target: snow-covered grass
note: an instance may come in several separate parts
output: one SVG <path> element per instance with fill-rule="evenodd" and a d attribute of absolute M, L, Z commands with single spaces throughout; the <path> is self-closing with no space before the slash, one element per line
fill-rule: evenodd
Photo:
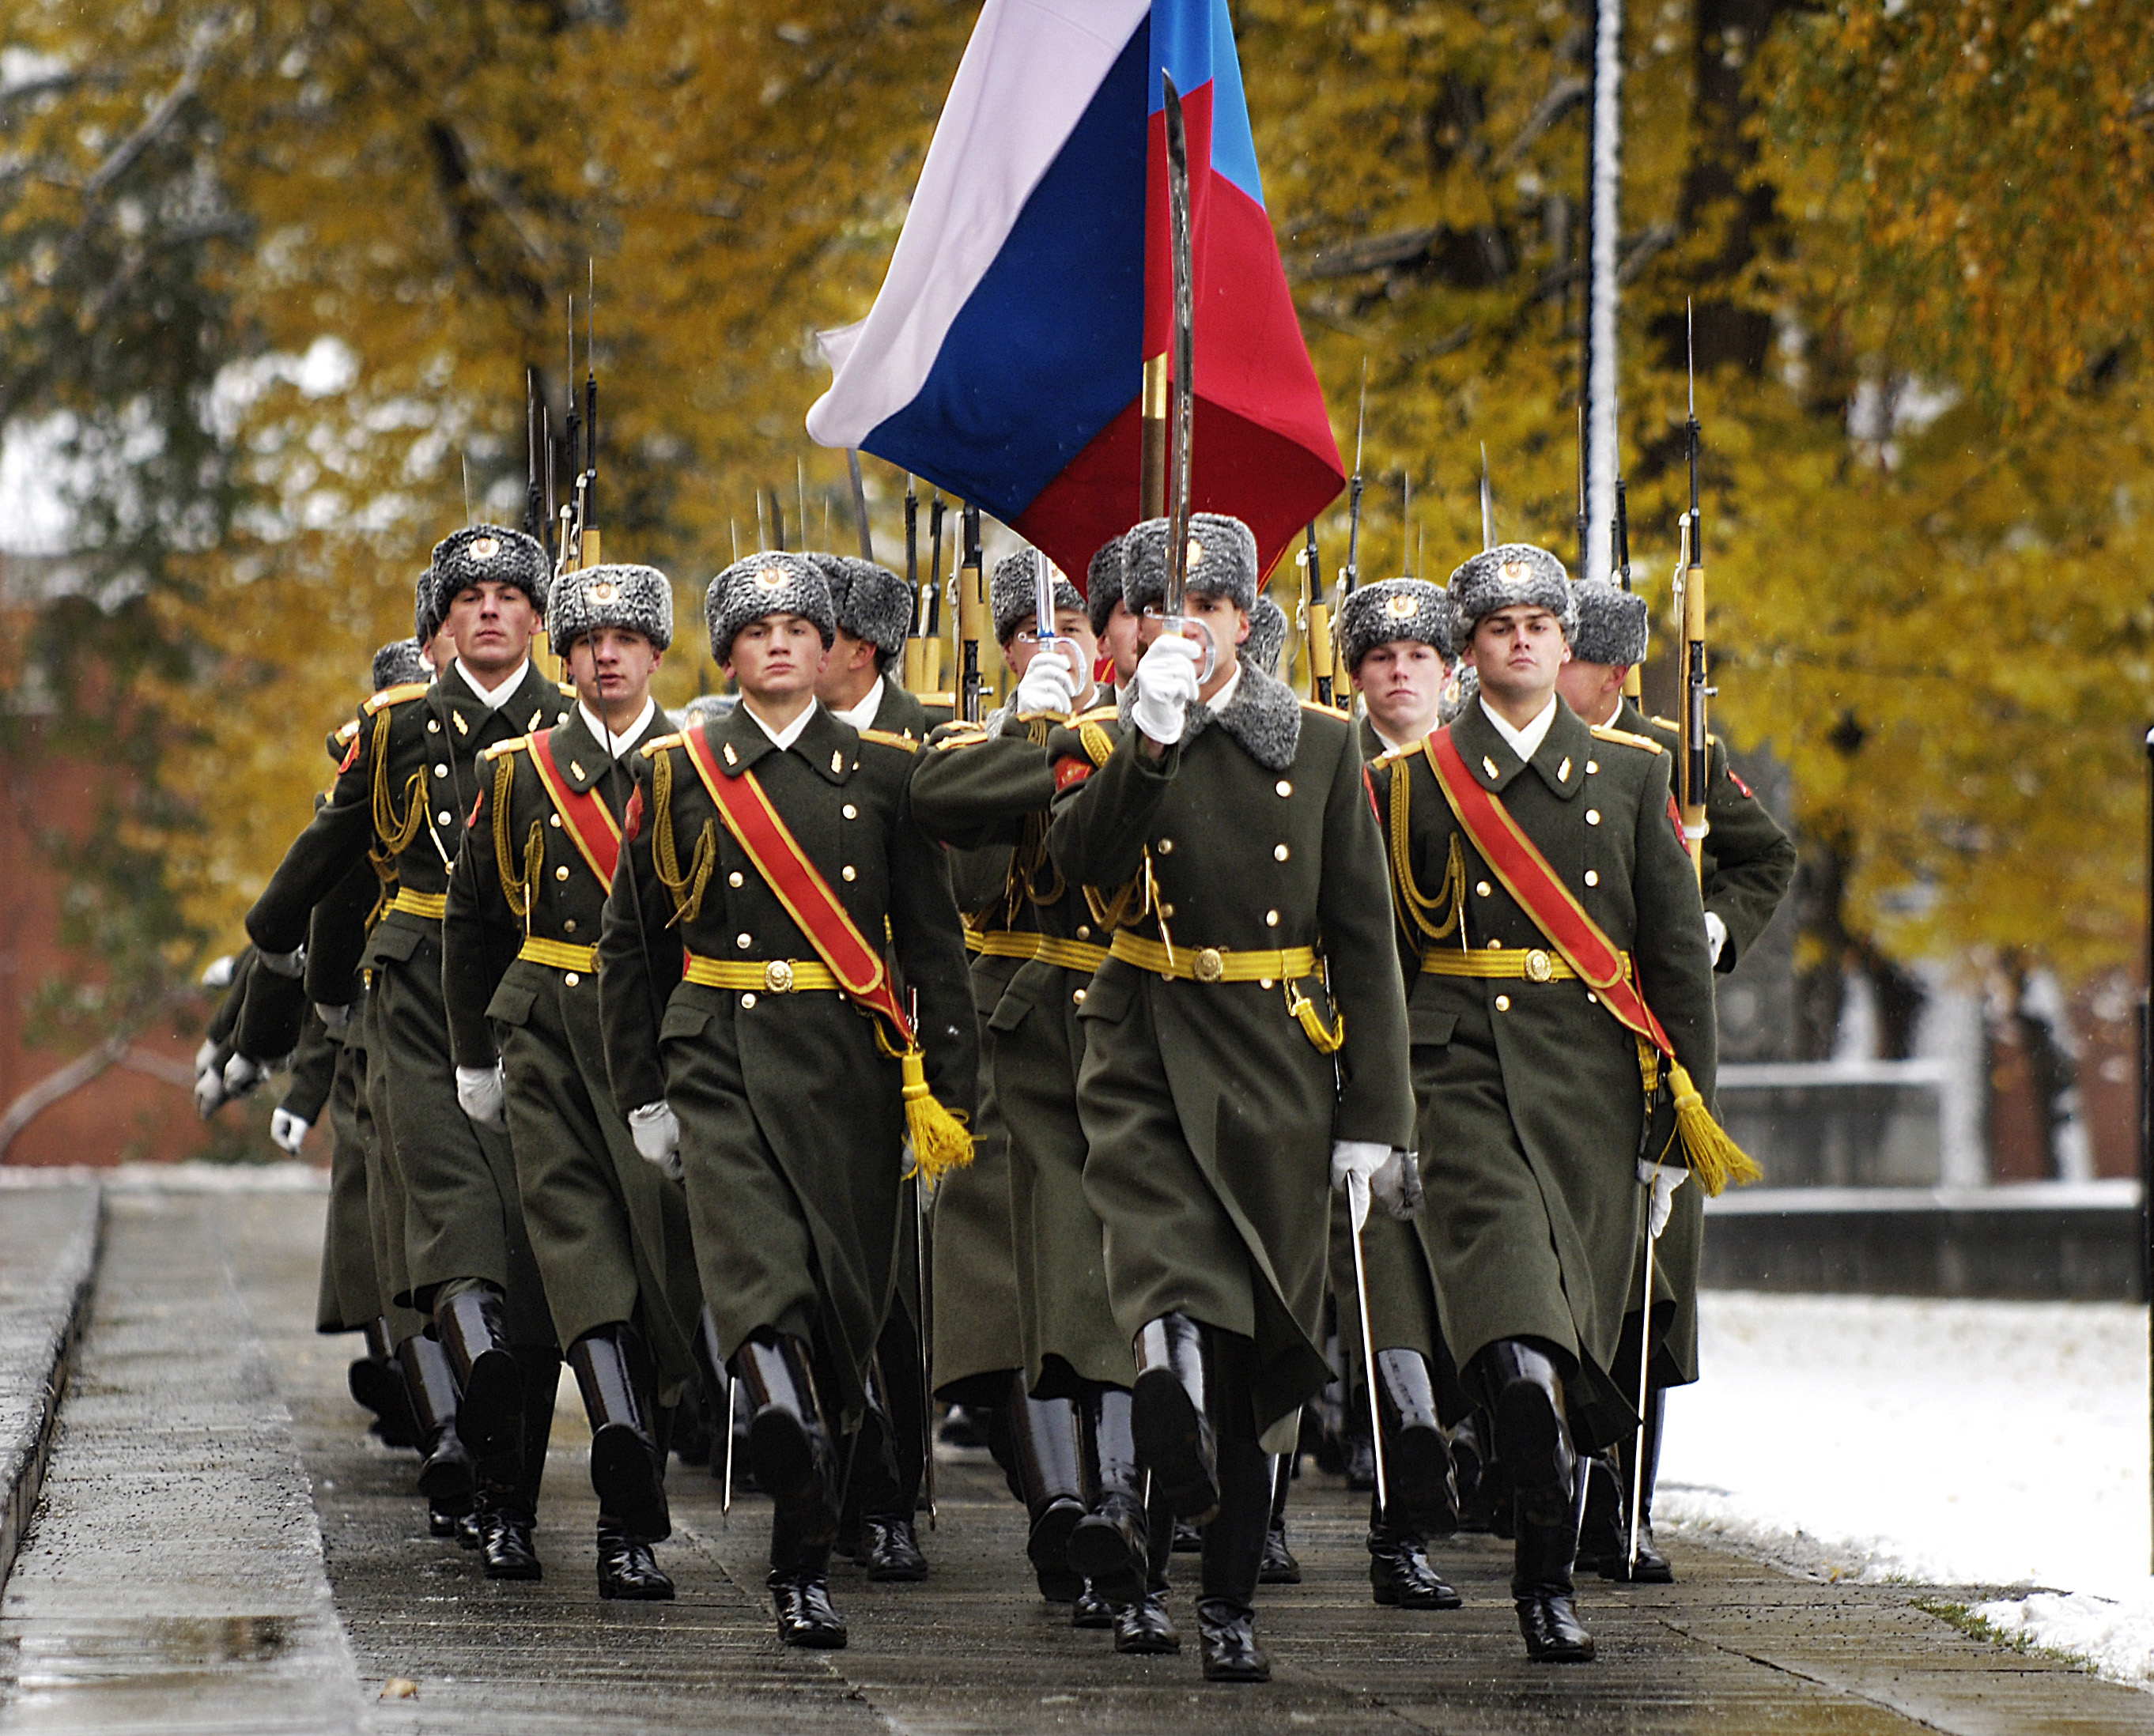
<path fill-rule="evenodd" d="M 2154 1575 L 2151 1575 L 2147 1311 L 2124 1304 L 2032 1303 L 1707 1292 L 1701 1310 L 1702 1382 L 1671 1396 L 1656 1518 L 1700 1540 L 1725 1541 L 1819 1575 L 2010 1591 L 1973 1601 L 1973 1615 L 2000 1635 L 2084 1657 L 2111 1678 L 2154 1688 Z"/>

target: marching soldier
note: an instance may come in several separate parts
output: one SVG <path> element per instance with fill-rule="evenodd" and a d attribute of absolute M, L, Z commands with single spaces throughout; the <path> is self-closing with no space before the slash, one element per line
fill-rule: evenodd
<path fill-rule="evenodd" d="M 600 940 L 600 991 L 610 1078 L 642 1156 L 683 1174 L 705 1297 L 720 1346 L 749 1395 L 749 1460 L 775 1505 L 768 1581 L 786 1644 L 842 1647 L 847 1631 L 828 1599 L 827 1560 L 840 1518 L 835 1440 L 863 1418 L 870 1361 L 890 1304 L 905 1135 L 930 1180 L 965 1155 L 963 1131 L 939 1104 L 969 1105 L 978 1062 L 959 927 L 940 853 L 913 822 L 906 792 L 917 743 L 843 725 L 815 703 L 814 683 L 835 634 L 828 585 L 806 557 L 772 552 L 736 563 L 712 583 L 706 604 L 713 656 L 741 689 L 734 711 L 646 746 Z"/>
<path fill-rule="evenodd" d="M 1283 608 L 1267 593 L 1259 595 L 1249 613 L 1249 633 L 1241 654 L 1248 664 L 1276 678 L 1279 659 L 1286 641 L 1289 624 Z"/>
<path fill-rule="evenodd" d="M 651 1551 L 671 1530 L 665 1489 L 666 1414 L 697 1375 L 692 1346 L 700 1300 L 685 1202 L 677 1186 L 641 1159 L 608 1087 L 596 970 L 597 939 L 633 777 L 622 761 L 667 730 L 648 687 L 672 634 L 672 593 L 666 575 L 645 565 L 599 565 L 556 577 L 550 598 L 549 641 L 568 665 L 578 702 L 564 723 L 487 747 L 479 758 L 480 795 L 452 874 L 442 935 L 444 989 L 460 1103 L 477 1126 L 508 1130 L 532 1250 L 592 1428 L 591 1482 L 600 1500 L 596 1572 L 601 1599 L 668 1600 L 675 1589 Z"/>
<path fill-rule="evenodd" d="M 1084 1193 L 1086 1143 L 1075 1101 L 1083 1031 L 1077 1016 L 1106 950 L 1085 891 L 1057 875 L 1046 857 L 1047 820 L 1056 797 L 1106 762 L 1121 731 L 1114 708 L 1097 705 L 1092 671 L 1098 653 L 1085 599 L 1057 572 L 1053 638 L 1043 643 L 1037 628 L 1037 553 L 1027 549 L 998 563 L 989 591 L 997 634 L 1018 680 L 1013 704 L 985 729 L 943 731 L 913 776 L 914 810 L 931 834 L 966 849 L 1007 847 L 1008 877 L 994 913 L 1018 944 L 1015 973 L 1004 972 L 983 1036 L 988 1077 L 1009 1147 L 1008 1197 L 1023 1362 L 1008 1406 L 1021 1464 L 1039 1486 L 1027 1492 L 1035 1520 L 1029 1547 L 1041 1571 L 1075 1571 L 1113 1608 L 1116 1650 L 1142 1654 L 1175 1651 L 1180 1641 L 1164 1606 L 1165 1565 L 1172 1525 L 1164 1515 L 1156 1537 L 1146 1513 L 1130 1418 L 1135 1362 L 1107 1298 L 1100 1218 Z M 1078 1453 L 1076 1499 L 1052 1499 L 1039 1470 L 1074 1441 Z"/>
<path fill-rule="evenodd" d="M 1635 1570 L 1630 1560 L 1627 1515 L 1638 1444 L 1627 1433 L 1615 1453 L 1597 1457 L 1580 1554 L 1581 1565 L 1592 1559 L 1604 1577 L 1666 1584 L 1672 1570 L 1652 1542 L 1650 1521 L 1667 1388 L 1697 1380 L 1696 1301 L 1702 1239 L 1703 1193 L 1691 1187 L 1676 1192 L 1655 1258 L 1656 1291 Z M 1717 972 L 1728 973 L 1763 931 L 1791 885 L 1798 860 L 1794 843 L 1730 766 L 1723 743 L 1709 741 L 1702 890 L 1708 942 Z M 1579 615 L 1570 660 L 1559 675 L 1559 692 L 1582 720 L 1655 740 L 1671 756 L 1679 750 L 1680 728 L 1671 720 L 1647 716 L 1623 692 L 1630 669 L 1646 660 L 1650 613 L 1644 598 L 1606 581 L 1593 579 L 1574 586 Z M 1643 1259 L 1640 1259 L 1618 1370 L 1626 1393 L 1635 1393 L 1641 1335 Z"/>
<path fill-rule="evenodd" d="M 892 664 L 901 658 L 911 622 L 913 599 L 902 578 L 880 564 L 856 557 L 816 552 L 808 557 L 819 567 L 830 591 L 835 627 L 832 649 L 815 693 L 825 710 L 856 730 L 871 729 L 924 741 L 932 725 L 947 720 L 947 712 L 932 713 L 888 673 Z"/>
<path fill-rule="evenodd" d="M 1371 761 L 1386 751 L 1412 746 L 1439 725 L 1446 689 L 1456 687 L 1448 641 L 1447 602 L 1444 588 L 1421 578 L 1399 578 L 1360 587 L 1342 601 L 1332 629 L 1352 685 L 1364 703 L 1361 739 L 1365 756 Z"/>
<path fill-rule="evenodd" d="M 1389 837 L 1401 924 L 1411 930 L 1411 1026 L 1423 1168 L 1435 1209 L 1426 1231 L 1441 1317 L 1470 1390 L 1494 1418 L 1494 1447 L 1513 1486 L 1514 1601 L 1529 1657 L 1556 1662 L 1590 1659 L 1594 1645 L 1573 1607 L 1576 1452 L 1610 1442 L 1636 1418 L 1613 1377 L 1630 1276 L 1654 1189 L 1641 1189 L 1636 1166 L 1682 1138 L 1682 1154 L 1702 1165 L 1711 1141 L 1700 1096 L 1711 1091 L 1716 1038 L 1702 906 L 1669 803 L 1669 761 L 1655 742 L 1618 730 L 1590 729 L 1556 695 L 1576 606 L 1560 562 L 1541 548 L 1510 543 L 1474 556 L 1455 572 L 1450 588 L 1452 639 L 1479 675 L 1479 698 L 1445 729 L 1378 761 L 1370 783 Z"/>
<path fill-rule="evenodd" d="M 1319 1343 L 1325 1275 L 1327 1184 L 1366 1180 L 1395 1211 L 1416 1210 L 1404 1014 L 1386 908 L 1381 839 L 1372 826 L 1352 731 L 1338 714 L 1302 705 L 1289 689 L 1238 659 L 1257 590 L 1254 538 L 1239 520 L 1197 514 L 1188 542 L 1187 615 L 1210 633 L 1217 664 L 1199 680 L 1200 642 L 1164 631 L 1167 522 L 1147 521 L 1125 537 L 1127 598 L 1150 640 L 1122 704 L 1125 739 L 1059 810 L 1049 837 L 1052 864 L 1067 881 L 1094 889 L 1110 953 L 1086 992 L 1078 1097 L 1088 1148 L 1084 1191 L 1103 1225 L 1105 1285 L 1118 1330 L 1135 1349 L 1132 1428 L 1141 1464 L 1171 1511 L 1206 1523 L 1198 1616 L 1207 1680 L 1268 1680 L 1268 1661 L 1254 1638 L 1253 1599 L 1271 1506 L 1271 1452 L 1291 1446 L 1301 1406 L 1330 1377 Z"/>
<path fill-rule="evenodd" d="M 457 652 L 431 685 L 392 687 L 367 700 L 329 801 L 292 847 L 247 920 L 264 960 L 297 962 L 314 905 L 370 858 L 397 888 L 368 939 L 362 963 L 373 973 L 368 1050 L 370 1082 L 380 1073 L 376 1145 L 403 1192 L 402 1270 L 392 1271 L 393 1295 L 431 1316 L 458 1385 L 455 1432 L 479 1467 L 482 1550 L 488 1577 L 530 1579 L 541 1574 L 531 1540 L 559 1358 L 538 1270 L 532 1258 L 506 1135 L 472 1126 L 457 1101 L 441 975 L 440 934 L 450 865 L 479 787 L 476 756 L 492 744 L 561 721 L 564 695 L 533 665 L 528 650 L 546 594 L 548 562 L 538 542 L 514 530 L 482 525 L 457 532 L 436 545 L 429 570 L 431 608 Z"/>
<path fill-rule="evenodd" d="M 1110 664 L 1106 692 L 1110 695 L 1128 685 L 1141 652 L 1139 619 L 1128 607 L 1125 592 L 1124 542 L 1120 537 L 1104 543 L 1093 555 L 1088 567 L 1087 603 L 1091 628 L 1100 654 Z"/>

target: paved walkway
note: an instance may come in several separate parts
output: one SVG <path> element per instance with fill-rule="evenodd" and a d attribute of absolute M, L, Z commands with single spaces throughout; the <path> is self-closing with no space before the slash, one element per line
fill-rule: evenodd
<path fill-rule="evenodd" d="M 1194 1657 L 1128 1661 L 1049 1613 L 1022 1569 L 1020 1517 L 990 1469 L 947 1465 L 942 1529 L 923 1539 L 937 1571 L 925 1586 L 873 1588 L 842 1566 L 833 1585 L 854 1642 L 839 1654 L 788 1653 L 774 1642 L 759 1582 L 768 1509 L 751 1497 L 724 1523 L 714 1483 L 676 1468 L 676 1538 L 660 1550 L 681 1593 L 671 1606 L 600 1605 L 593 1591 L 584 1431 L 571 1403 L 559 1412 L 539 1540 L 549 1576 L 538 1586 L 488 1585 L 469 1555 L 426 1537 L 410 1459 L 364 1437 L 343 1382 L 355 1341 L 310 1332 L 321 1211 L 319 1197 L 118 1195 L 108 1199 L 105 1260 L 38 1517 L 0 1606 L 0 1732 L 156 1729 L 548 1733 L 815 1731 L 1262 1731 L 1983 1733 L 2154 1732 L 2154 1698 L 1960 1634 L 1917 1601 L 1968 1593 L 1816 1584 L 1677 1541 L 1680 1586 L 1623 1590 L 1589 1582 L 1583 1601 L 1602 1660 L 1582 1669 L 1526 1664 L 1506 1596 L 1507 1550 L 1487 1539 L 1462 1539 L 1441 1556 L 1468 1603 L 1450 1615 L 1377 1611 L 1368 1601 L 1355 1501 L 1321 1476 L 1299 1485 L 1291 1520 L 1305 1583 L 1266 1592 L 1261 1624 L 1278 1675 L 1268 1688 L 1205 1688 Z M 417 1685 L 408 1697 L 379 1698 L 393 1678 Z"/>

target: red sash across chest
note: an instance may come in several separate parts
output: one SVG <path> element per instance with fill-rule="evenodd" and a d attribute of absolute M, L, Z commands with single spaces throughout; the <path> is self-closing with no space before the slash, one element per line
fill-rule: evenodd
<path fill-rule="evenodd" d="M 563 821 L 565 830 L 603 887 L 611 887 L 621 837 L 620 827 L 604 802 L 593 792 L 575 792 L 566 784 L 554 756 L 551 730 L 537 731 L 528 739 L 533 761 L 541 782 Z"/>

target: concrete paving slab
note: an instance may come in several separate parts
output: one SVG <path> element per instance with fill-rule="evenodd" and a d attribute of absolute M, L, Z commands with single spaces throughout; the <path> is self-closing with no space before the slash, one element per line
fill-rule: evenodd
<path fill-rule="evenodd" d="M 0 1201 L 0 1588 L 3 1590 L 40 1489 L 67 1371 L 89 1296 L 100 1245 L 100 1192 L 94 1184 L 10 1194 Z"/>

